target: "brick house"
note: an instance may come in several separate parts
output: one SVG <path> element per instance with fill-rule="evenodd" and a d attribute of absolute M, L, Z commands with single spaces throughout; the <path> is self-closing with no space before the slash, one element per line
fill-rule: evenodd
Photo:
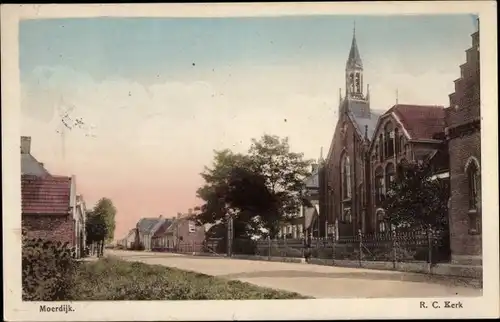
<path fill-rule="evenodd" d="M 154 241 L 155 248 L 162 249 L 167 249 L 181 250 L 184 248 L 188 248 L 193 251 L 200 251 L 205 240 L 205 226 L 197 226 L 195 221 L 192 218 L 192 209 L 186 214 L 177 213 L 177 216 L 171 219 L 171 224 L 155 236 L 155 243 Z"/>
<path fill-rule="evenodd" d="M 136 233 L 135 240 L 135 244 L 139 243 L 140 245 L 144 246 L 144 250 L 149 251 L 153 250 L 153 248 L 158 248 L 154 245 L 157 241 L 157 237 L 173 222 L 169 219 L 160 216 L 155 218 L 142 218 L 137 222 L 136 227 L 134 231 Z"/>
<path fill-rule="evenodd" d="M 451 250 L 452 262 L 463 264 L 482 264 L 481 177 L 481 133 L 480 110 L 480 56 L 479 29 L 472 36 L 472 46 L 466 50 L 466 62 L 460 66 L 460 77 L 455 82 L 455 92 L 449 95 L 450 107 L 446 109 L 446 137 L 450 159 L 450 181 L 451 197 L 449 203 L 449 214 Z"/>
<path fill-rule="evenodd" d="M 371 231 L 384 232 L 389 229 L 388 225 L 383 221 L 384 211 L 381 207 L 388 187 L 398 176 L 398 166 L 404 161 L 421 161 L 428 160 L 434 163 L 435 171 L 443 178 L 448 177 L 448 156 L 447 147 L 441 138 L 445 128 L 445 108 L 438 106 L 426 106 L 399 104 L 391 108 L 379 118 L 368 152 L 367 157 L 370 161 L 370 165 L 367 169 L 370 177 L 371 194 L 370 198 L 372 202 L 366 212 L 369 214 Z"/>
<path fill-rule="evenodd" d="M 85 244 L 85 205 L 81 197 L 76 196 L 75 177 L 51 176 L 47 176 L 43 177 L 31 175 L 21 175 L 22 215 L 22 227 L 26 232 L 28 238 L 40 238 L 57 242 L 68 243 L 71 247 L 75 247 L 77 257 L 81 257 Z"/>
<path fill-rule="evenodd" d="M 22 136 L 21 141 L 21 179 L 22 227 L 26 232 L 28 238 L 40 238 L 55 241 L 68 242 L 75 250 L 75 255 L 80 257 L 85 247 L 85 237 L 86 205 L 82 195 L 77 195 L 75 175 L 71 177 L 61 176 L 54 176 L 49 173 L 42 163 L 37 160 L 31 153 L 31 137 Z"/>
<path fill-rule="evenodd" d="M 125 237 L 118 242 L 118 245 L 121 246 L 126 249 L 132 249 L 135 245 L 137 232 L 136 228 L 134 228 L 130 230 L 129 231 L 125 236 Z"/>

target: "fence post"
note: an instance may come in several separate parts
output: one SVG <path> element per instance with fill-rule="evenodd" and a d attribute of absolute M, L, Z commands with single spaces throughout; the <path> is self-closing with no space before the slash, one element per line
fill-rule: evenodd
<path fill-rule="evenodd" d="M 268 260 L 270 260 L 271 254 L 271 240 L 270 236 L 267 237 L 268 241 Z"/>
<path fill-rule="evenodd" d="M 287 257 L 287 239 L 285 236 L 284 243 L 284 257 Z"/>
<path fill-rule="evenodd" d="M 363 248 L 362 239 L 362 234 L 361 229 L 358 229 L 359 243 L 359 264 L 360 268 L 362 266 L 361 264 L 363 256 L 362 246 Z"/>
<path fill-rule="evenodd" d="M 335 264 L 335 260 L 336 244 L 336 240 L 335 231 L 333 231 L 332 236 L 332 266 L 336 265 Z"/>
<path fill-rule="evenodd" d="M 431 273 L 432 259 L 432 250 L 433 246 L 432 239 L 432 230 L 430 227 L 427 229 L 427 233 L 428 251 L 428 272 Z"/>
<path fill-rule="evenodd" d="M 397 263 L 397 251 L 396 242 L 397 244 L 396 235 L 396 231 L 394 227 L 392 227 L 391 232 L 391 240 L 393 255 L 393 269 L 396 269 Z"/>

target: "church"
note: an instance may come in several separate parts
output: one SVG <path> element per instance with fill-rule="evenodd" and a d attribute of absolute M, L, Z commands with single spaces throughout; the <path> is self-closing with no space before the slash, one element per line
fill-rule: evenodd
<path fill-rule="evenodd" d="M 356 39 L 356 31 L 354 30 L 350 49 L 345 68 L 345 89 L 339 91 L 338 118 L 332 140 L 325 160 L 321 160 L 320 199 L 318 227 L 325 227 L 317 234 L 322 237 L 334 232 L 338 236 L 354 236 L 360 232 L 364 233 L 385 232 L 389 227 L 384 221 L 384 211 L 381 207 L 387 188 L 398 175 L 398 165 L 405 160 L 410 161 L 429 160 L 434 164 L 436 174 L 441 178 L 449 178 L 449 154 L 445 138 L 446 118 L 446 107 L 436 105 L 396 104 L 391 107 L 374 109 L 371 105 L 369 85 L 365 86 L 364 67 Z M 385 113 L 376 112 L 385 110 Z"/>

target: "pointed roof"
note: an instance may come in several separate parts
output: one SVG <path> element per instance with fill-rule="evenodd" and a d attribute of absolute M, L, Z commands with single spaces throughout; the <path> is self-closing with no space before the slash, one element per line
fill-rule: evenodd
<path fill-rule="evenodd" d="M 353 36 L 350 50 L 346 66 L 347 68 L 351 68 L 355 67 L 359 68 L 363 68 L 362 60 L 361 59 L 357 45 L 356 39 L 355 28 L 354 28 L 353 32 Z"/>

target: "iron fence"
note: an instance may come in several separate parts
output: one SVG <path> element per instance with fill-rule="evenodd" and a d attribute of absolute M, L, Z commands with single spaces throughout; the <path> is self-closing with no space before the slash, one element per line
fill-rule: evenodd
<path fill-rule="evenodd" d="M 448 237 L 445 232 L 418 231 L 398 232 L 392 232 L 385 233 L 359 234 L 353 236 L 341 236 L 337 238 L 316 238 L 309 241 L 305 239 L 269 239 L 265 240 L 233 239 L 232 244 L 233 254 L 266 256 L 271 257 L 305 257 L 328 260 L 350 260 L 396 262 L 422 262 L 433 263 L 449 261 L 449 246 L 447 242 Z"/>

